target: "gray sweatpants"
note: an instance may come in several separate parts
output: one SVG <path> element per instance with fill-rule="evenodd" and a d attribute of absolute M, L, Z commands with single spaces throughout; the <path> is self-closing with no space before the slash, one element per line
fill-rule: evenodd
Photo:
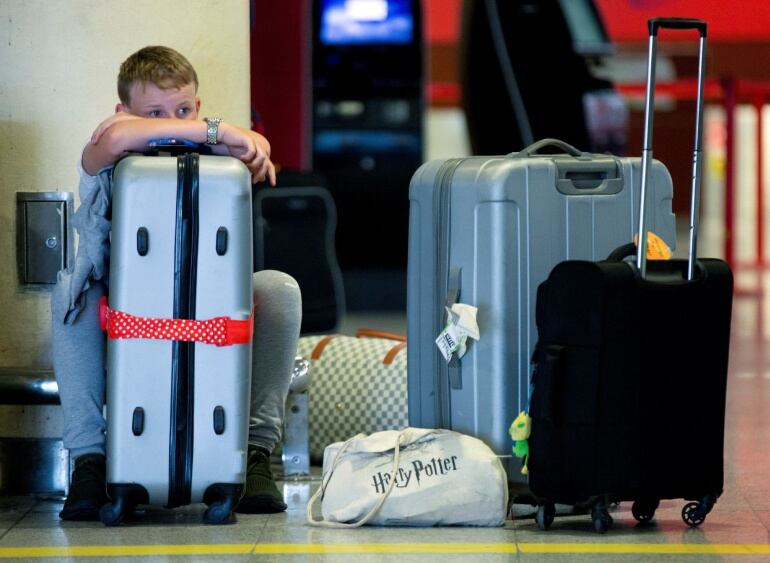
<path fill-rule="evenodd" d="M 104 284 L 95 281 L 85 295 L 85 307 L 72 325 L 66 325 L 61 322 L 65 312 L 57 309 L 69 300 L 58 294 L 67 291 L 60 283 L 56 285 L 52 299 L 53 331 L 53 367 L 58 384 L 63 414 L 63 442 L 73 458 L 88 453 L 105 453 L 105 422 L 103 416 L 105 392 L 105 364 L 106 354 L 105 337 L 99 326 L 98 306 L 99 298 L 106 293 Z M 253 279 L 255 313 L 252 359 L 252 374 L 249 443 L 271 451 L 280 439 L 286 401 L 299 335 L 301 316 L 301 297 L 298 285 L 292 277 L 282 272 L 268 270 L 255 273 Z"/>

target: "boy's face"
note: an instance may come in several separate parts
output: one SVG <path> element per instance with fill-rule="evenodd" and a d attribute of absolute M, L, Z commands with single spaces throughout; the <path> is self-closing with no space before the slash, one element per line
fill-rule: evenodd
<path fill-rule="evenodd" d="M 115 111 L 124 111 L 143 118 L 164 118 L 197 119 L 200 106 L 200 98 L 196 96 L 194 83 L 188 84 L 178 89 L 162 89 L 151 83 L 136 83 L 131 87 L 129 104 L 118 104 Z"/>

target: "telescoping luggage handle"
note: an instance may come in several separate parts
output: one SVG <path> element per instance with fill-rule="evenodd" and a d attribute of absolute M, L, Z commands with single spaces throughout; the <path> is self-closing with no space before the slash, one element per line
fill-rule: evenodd
<path fill-rule="evenodd" d="M 696 120 L 691 185 L 688 268 L 687 279 L 692 280 L 694 276 L 697 246 L 698 213 L 700 197 L 699 191 L 702 173 L 703 88 L 704 90 L 707 24 L 701 20 L 685 18 L 653 18 L 648 21 L 649 42 L 645 110 L 645 117 L 639 214 L 639 230 L 637 260 L 637 266 L 642 277 L 646 276 L 647 248 L 647 233 L 645 217 L 646 195 L 652 156 L 653 108 L 654 104 L 655 70 L 658 32 L 660 28 L 677 29 L 697 29 L 700 35 L 699 44 L 698 80 L 696 106 Z"/>

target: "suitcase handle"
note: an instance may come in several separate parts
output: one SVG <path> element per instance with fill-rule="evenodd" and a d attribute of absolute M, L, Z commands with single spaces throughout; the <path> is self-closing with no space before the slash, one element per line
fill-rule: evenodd
<path fill-rule="evenodd" d="M 212 150 L 210 146 L 187 139 L 181 138 L 156 138 L 147 141 L 147 147 L 143 153 L 147 156 L 156 156 L 160 154 L 167 154 L 171 156 L 177 156 L 192 152 L 208 155 L 212 154 Z"/>
<path fill-rule="evenodd" d="M 537 343 L 535 352 L 536 356 L 536 364 L 532 376 L 532 391 L 530 412 L 538 412 L 540 418 L 552 423 L 559 414 L 560 409 L 556 402 L 557 396 L 557 389 L 563 385 L 565 365 L 564 364 L 567 350 L 565 346 L 553 344 L 541 347 Z"/>
<path fill-rule="evenodd" d="M 707 25 L 703 20 L 680 18 L 655 18 L 648 21 L 649 41 L 645 106 L 645 117 L 638 228 L 639 240 L 636 264 L 642 278 L 646 277 L 647 248 L 646 203 L 647 188 L 652 160 L 652 139 L 657 40 L 657 32 L 659 28 L 686 29 L 698 29 L 700 33 L 698 62 L 698 79 L 695 123 L 695 136 L 692 161 L 689 244 L 687 279 L 692 281 L 695 276 L 695 261 L 697 250 L 698 213 L 700 198 L 699 194 L 702 172 L 703 95 L 706 68 L 705 64 Z"/>
<path fill-rule="evenodd" d="M 545 138 L 529 145 L 520 152 L 509 155 L 514 158 L 527 158 L 538 155 L 540 150 L 549 147 L 554 147 L 559 149 L 569 156 L 575 158 L 584 157 L 579 163 L 572 159 L 554 159 L 558 172 L 556 183 L 557 190 L 566 195 L 574 195 L 603 193 L 608 195 L 620 192 L 623 186 L 623 180 L 619 173 L 617 160 L 612 157 L 597 158 L 589 153 L 581 151 L 569 143 L 553 138 Z"/>
<path fill-rule="evenodd" d="M 617 159 L 611 157 L 582 159 L 554 157 L 553 161 L 557 170 L 556 189 L 566 195 L 603 194 L 608 195 L 621 192 L 623 188 L 623 179 Z"/>
<path fill-rule="evenodd" d="M 526 158 L 538 154 L 540 150 L 546 147 L 555 147 L 560 149 L 569 155 L 577 157 L 582 156 L 586 154 L 573 146 L 563 141 L 552 138 L 545 138 L 529 145 L 521 151 L 517 153 L 512 153 L 508 156 L 519 158 Z"/>
<path fill-rule="evenodd" d="M 630 256 L 634 256 L 637 251 L 637 245 L 632 242 L 631 243 L 627 243 L 616 248 L 607 256 L 606 260 L 613 262 L 621 262 L 626 258 Z"/>
<path fill-rule="evenodd" d="M 697 29 L 702 37 L 706 37 L 707 33 L 707 23 L 701 20 L 690 18 L 666 17 L 653 18 L 648 21 L 649 35 L 657 35 L 659 29 L 662 28 L 682 30 L 691 29 Z"/>

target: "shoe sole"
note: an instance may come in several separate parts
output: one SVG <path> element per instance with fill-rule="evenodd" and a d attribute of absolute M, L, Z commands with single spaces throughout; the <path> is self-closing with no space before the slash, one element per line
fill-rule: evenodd
<path fill-rule="evenodd" d="M 64 508 L 59 514 L 60 519 L 68 521 L 100 521 L 99 512 L 99 508 L 92 505 L 87 506 L 76 506 Z"/>
<path fill-rule="evenodd" d="M 271 497 L 262 497 L 256 496 L 254 497 L 244 498 L 236 507 L 234 512 L 244 514 L 268 514 L 284 512 L 287 510 L 287 506 L 283 501 L 278 501 Z"/>

